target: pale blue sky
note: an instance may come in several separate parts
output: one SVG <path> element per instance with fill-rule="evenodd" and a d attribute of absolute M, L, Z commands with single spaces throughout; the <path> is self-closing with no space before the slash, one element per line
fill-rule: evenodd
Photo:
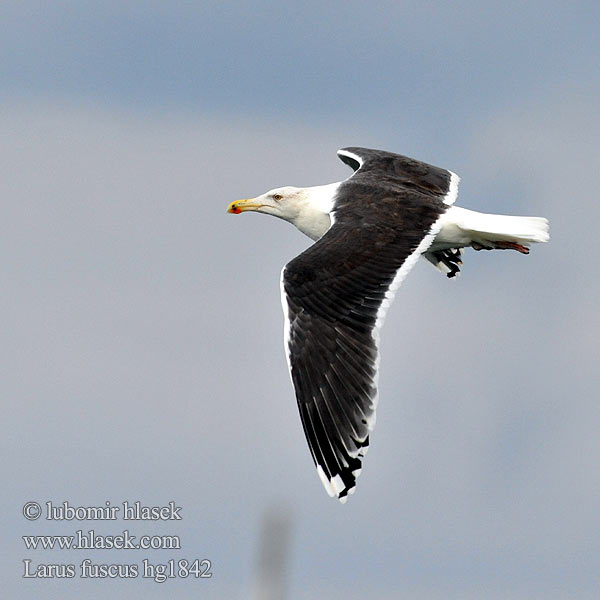
<path fill-rule="evenodd" d="M 2 579 L 9 596 L 23 598 L 246 598 L 252 585 L 261 518 L 270 507 L 281 507 L 292 520 L 288 598 L 296 600 L 597 598 L 600 568 L 600 451 L 596 348 L 599 326 L 595 225 L 599 217 L 596 178 L 600 168 L 598 3 L 593 2 L 317 3 L 87 2 L 3 2 L 0 11 L 0 194 L 4 215 L 0 237 L 5 293 L 0 296 L 5 344 L 1 359 L 3 490 Z M 400 288 L 383 330 L 378 421 L 356 494 L 344 507 L 325 496 L 306 447 L 283 354 L 279 280 L 280 267 L 311 242 L 285 223 L 256 215 L 227 216 L 226 204 L 276 186 L 328 183 L 349 174 L 334 152 L 343 145 L 372 146 L 411 155 L 460 173 L 459 205 L 483 211 L 548 216 L 553 239 L 530 254 L 467 252 L 462 277 L 451 283 L 422 261 Z M 23 581 L 20 560 L 81 563 L 84 552 L 25 551 L 20 535 L 70 533 L 89 524 L 26 522 L 20 508 L 28 500 L 97 504 L 138 500 L 155 505 L 174 500 L 184 508 L 181 524 L 131 526 L 133 534 L 181 534 L 182 551 L 98 551 L 90 557 L 105 563 L 139 563 L 144 558 L 210 558 L 214 576 L 208 581 Z M 118 533 L 126 524 L 94 524 L 100 533 Z"/>

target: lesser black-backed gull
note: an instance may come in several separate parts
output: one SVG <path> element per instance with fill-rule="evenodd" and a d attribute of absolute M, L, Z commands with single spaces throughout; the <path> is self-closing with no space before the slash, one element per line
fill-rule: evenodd
<path fill-rule="evenodd" d="M 463 248 L 486 249 L 513 249 L 527 255 L 530 242 L 545 242 L 549 239 L 547 219 L 535 217 L 519 217 L 485 214 L 452 206 L 457 196 L 459 177 L 450 171 L 399 155 L 383 151 L 352 147 L 339 150 L 338 157 L 355 171 L 348 179 L 332 184 L 307 188 L 285 187 L 275 189 L 255 198 L 232 202 L 227 208 L 230 213 L 257 211 L 287 220 L 316 242 L 284 267 L 281 276 L 282 303 L 285 317 L 285 344 L 288 363 L 304 430 L 320 479 L 330 496 L 337 496 L 343 503 L 354 490 L 375 422 L 379 357 L 378 350 L 379 331 L 396 289 L 421 255 L 451 278 L 459 272 Z"/>

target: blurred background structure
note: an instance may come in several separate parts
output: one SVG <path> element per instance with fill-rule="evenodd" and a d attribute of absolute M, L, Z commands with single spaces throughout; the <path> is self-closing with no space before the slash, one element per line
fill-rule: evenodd
<path fill-rule="evenodd" d="M 288 506 L 291 516 L 286 592 L 292 600 L 597 599 L 600 565 L 600 405 L 597 399 L 597 342 L 599 329 L 596 226 L 600 222 L 597 177 L 600 170 L 599 4 L 591 1 L 472 2 L 203 2 L 30 0 L 0 3 L 0 260 L 2 272 L 0 386 L 3 414 L 0 424 L 3 595 L 16 599 L 246 598 L 257 575 L 263 514 L 269 506 Z M 531 254 L 466 252 L 462 277 L 452 283 L 422 261 L 399 289 L 383 330 L 378 421 L 355 495 L 343 506 L 325 495 L 306 446 L 283 353 L 279 279 L 281 267 L 311 242 L 286 223 L 264 217 L 226 215 L 227 203 L 281 185 L 315 185 L 339 180 L 350 173 L 334 153 L 346 145 L 384 148 L 450 169 L 462 176 L 459 205 L 481 211 L 546 216 L 551 222 L 551 243 L 534 247 Z M 164 563 L 170 559 L 211 559 L 211 579 L 23 579 L 23 558 L 39 563 L 80 563 L 85 557 L 104 564 Z M 173 500 L 183 509 L 181 522 L 26 522 L 20 511 L 31 500 L 94 506 L 136 501 L 159 507 Z M 105 534 L 180 535 L 181 550 L 27 551 L 21 535 L 68 534 L 87 528 Z"/>
<path fill-rule="evenodd" d="M 290 555 L 291 529 L 291 519 L 289 513 L 282 508 L 271 508 L 266 511 L 262 521 L 258 557 L 255 567 L 254 580 L 254 585 L 251 595 L 252 600 L 284 600 L 289 597 L 287 593 Z"/>

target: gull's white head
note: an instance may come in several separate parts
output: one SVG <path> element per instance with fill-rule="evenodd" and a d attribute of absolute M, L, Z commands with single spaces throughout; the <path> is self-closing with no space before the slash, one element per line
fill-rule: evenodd
<path fill-rule="evenodd" d="M 279 188 L 273 189 L 255 198 L 238 200 L 229 204 L 227 212 L 237 214 L 248 211 L 254 211 L 272 215 L 291 222 L 294 222 L 306 205 L 308 198 L 308 194 L 306 188 L 299 188 L 291 186 L 287 186 Z"/>
<path fill-rule="evenodd" d="M 235 214 L 249 211 L 253 211 L 272 215 L 290 222 L 302 232 L 314 240 L 319 239 L 329 228 L 331 224 L 330 213 L 333 207 L 333 199 L 340 183 L 335 183 L 322 186 L 300 188 L 289 186 L 273 189 L 256 198 L 234 201 L 228 205 L 227 212 Z"/>

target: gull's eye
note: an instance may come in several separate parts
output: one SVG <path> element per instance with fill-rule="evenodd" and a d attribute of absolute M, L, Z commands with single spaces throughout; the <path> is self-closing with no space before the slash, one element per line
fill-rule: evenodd
<path fill-rule="evenodd" d="M 280 194 L 274 194 L 273 197 L 274 200 L 278 202 L 282 199 L 283 196 Z"/>

